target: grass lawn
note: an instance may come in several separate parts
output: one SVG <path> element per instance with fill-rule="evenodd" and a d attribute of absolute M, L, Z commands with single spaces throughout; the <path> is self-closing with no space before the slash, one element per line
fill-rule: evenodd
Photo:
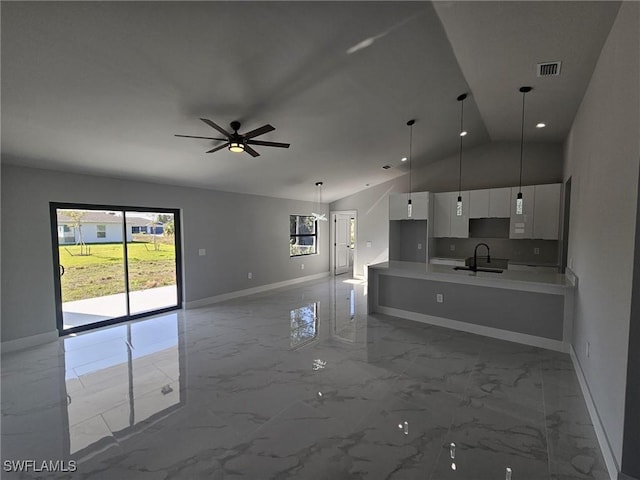
<path fill-rule="evenodd" d="M 65 274 L 61 277 L 63 302 L 73 301 L 125 292 L 123 257 L 123 247 L 121 243 L 111 243 L 107 244 L 90 244 L 90 255 L 80 256 L 80 246 L 59 246 L 60 263 L 65 269 Z M 154 247 L 152 236 L 141 235 L 146 241 L 135 241 L 127 244 L 128 249 L 130 290 L 134 291 L 163 286 L 176 284 L 175 259 L 175 246 L 168 242 L 166 237 L 158 237 L 158 251 Z"/>

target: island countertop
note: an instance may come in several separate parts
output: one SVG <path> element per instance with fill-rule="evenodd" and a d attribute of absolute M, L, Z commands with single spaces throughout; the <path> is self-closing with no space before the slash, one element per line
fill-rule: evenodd
<path fill-rule="evenodd" d="M 575 279 L 572 275 L 568 275 L 550 272 L 544 272 L 513 270 L 506 269 L 501 273 L 461 270 L 456 270 L 450 265 L 431 264 L 396 261 L 391 261 L 368 266 L 380 274 L 402 276 L 465 284 L 489 286 L 508 289 L 564 294 L 566 290 L 575 287 Z"/>
<path fill-rule="evenodd" d="M 572 333 L 573 302 L 576 280 L 574 276 L 542 271 L 505 270 L 501 273 L 461 270 L 455 270 L 454 266 L 397 261 L 391 261 L 368 266 L 368 311 L 432 324 L 565 352 Z"/>

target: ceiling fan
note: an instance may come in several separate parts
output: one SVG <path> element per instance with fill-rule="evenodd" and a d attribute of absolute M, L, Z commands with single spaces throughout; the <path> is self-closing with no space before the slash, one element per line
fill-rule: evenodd
<path fill-rule="evenodd" d="M 227 138 L 204 137 L 200 136 L 182 135 L 176 134 L 175 137 L 195 138 L 222 141 L 226 142 L 206 152 L 207 153 L 212 153 L 227 147 L 231 152 L 238 153 L 245 152 L 255 157 L 260 155 L 257 151 L 252 148 L 251 145 L 265 146 L 285 148 L 289 148 L 290 144 L 277 142 L 254 140 L 254 138 L 269 132 L 275 130 L 274 126 L 268 124 L 250 131 L 243 134 L 237 133 L 241 126 L 240 122 L 234 121 L 229 124 L 234 133 L 230 133 L 209 119 L 201 118 L 199 119 L 216 130 Z"/>

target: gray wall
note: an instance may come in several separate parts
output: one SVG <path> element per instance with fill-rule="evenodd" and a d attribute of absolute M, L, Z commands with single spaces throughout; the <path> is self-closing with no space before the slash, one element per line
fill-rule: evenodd
<path fill-rule="evenodd" d="M 328 222 L 320 222 L 320 250 L 319 255 L 289 258 L 289 214 L 311 214 L 314 203 L 162 185 L 3 165 L 2 170 L 2 242 L 1 289 L 2 311 L 1 340 L 6 341 L 53 331 L 56 327 L 49 208 L 49 201 L 174 208 L 182 209 L 182 222 L 185 301 L 189 302 L 222 294 L 328 271 Z M 207 256 L 197 256 L 200 248 L 206 248 Z M 246 279 L 248 271 L 253 272 L 253 280 Z"/>
<path fill-rule="evenodd" d="M 366 276 L 367 265 L 388 261 L 389 219 L 388 205 L 390 193 L 407 191 L 407 176 L 402 176 L 379 185 L 371 187 L 332 203 L 329 208 L 333 211 L 340 210 L 357 210 L 357 215 L 356 250 L 357 250 L 354 274 L 358 276 Z"/>
<path fill-rule="evenodd" d="M 633 284 L 628 349 L 628 361 L 624 431 L 622 462 L 622 471 L 632 477 L 640 479 L 640 456 L 636 453 L 640 452 L 640 401 L 640 255 L 636 254 L 634 260 Z M 640 194 L 637 203 L 635 245 L 635 253 L 640 252 Z M 640 185 L 640 178 L 638 184 Z"/>
<path fill-rule="evenodd" d="M 508 259 L 512 261 L 530 264 L 554 266 L 558 264 L 558 241 L 552 240 L 512 239 L 484 238 L 437 238 L 434 242 L 434 251 L 429 255 L 441 257 L 457 257 L 462 258 L 473 256 L 475 246 L 480 242 L 487 243 L 490 247 L 492 257 Z M 539 254 L 534 254 L 534 248 L 539 248 Z M 479 254 L 486 255 L 486 251 L 482 249 Z M 451 250 L 452 244 L 455 249 Z"/>
<path fill-rule="evenodd" d="M 572 193 L 570 218 L 568 263 L 580 279 L 576 297 L 573 345 L 613 452 L 619 465 L 621 461 L 633 267 L 638 186 L 640 114 L 638 41 L 640 5 L 636 2 L 623 2 L 609 36 L 605 44 L 565 145 L 565 179 L 572 177 Z M 590 357 L 586 356 L 586 343 L 590 342 Z"/>
<path fill-rule="evenodd" d="M 464 151 L 462 170 L 462 190 L 469 190 L 518 185 L 519 175 L 520 143 L 506 142 L 495 142 Z M 523 164 L 523 185 L 555 183 L 561 182 L 563 169 L 562 147 L 561 143 L 536 143 L 526 142 L 524 147 Z M 420 191 L 441 192 L 458 190 L 459 158 L 456 154 L 416 169 L 413 182 L 413 190 Z"/>
<path fill-rule="evenodd" d="M 408 192 L 408 174 L 364 190 L 334 202 L 330 206 L 331 210 L 358 210 L 357 237 L 357 260 L 354 270 L 356 275 L 366 276 L 366 265 L 388 261 L 388 197 L 390 192 Z M 497 142 L 471 149 L 465 153 L 463 162 L 463 189 L 476 189 L 517 185 L 519 168 L 519 143 L 509 143 Z M 558 144 L 532 144 L 525 147 L 525 163 L 523 184 L 541 184 L 562 182 L 562 146 Z M 426 191 L 437 192 L 458 190 L 458 155 L 439 160 L 417 169 L 412 174 L 413 191 Z M 370 240 L 371 247 L 366 246 Z"/>

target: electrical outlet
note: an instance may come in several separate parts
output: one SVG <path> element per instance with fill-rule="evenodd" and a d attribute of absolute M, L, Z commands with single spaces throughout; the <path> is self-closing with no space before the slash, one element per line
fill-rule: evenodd
<path fill-rule="evenodd" d="M 304 270 L 304 264 L 303 262 L 300 266 L 300 269 L 303 270 Z"/>
<path fill-rule="evenodd" d="M 422 243 L 418 243 L 417 245 L 417 249 L 420 250 L 422 250 Z"/>
<path fill-rule="evenodd" d="M 540 253 L 540 249 L 537 247 L 535 247 L 534 250 L 534 255 L 539 255 Z"/>
<path fill-rule="evenodd" d="M 589 358 L 590 356 L 590 343 L 588 340 L 586 343 L 586 357 Z"/>
<path fill-rule="evenodd" d="M 248 272 L 247 277 L 248 279 L 252 279 L 252 272 Z"/>
<path fill-rule="evenodd" d="M 373 247 L 372 246 L 372 242 L 371 241 L 367 241 L 366 243 L 366 247 L 369 248 Z"/>
<path fill-rule="evenodd" d="M 455 244 L 450 244 L 450 251 L 455 251 Z"/>
<path fill-rule="evenodd" d="M 201 249 L 198 250 L 199 257 L 200 256 L 205 256 L 206 254 L 206 249 L 201 248 Z"/>
<path fill-rule="evenodd" d="M 439 293 L 437 294 L 436 295 L 436 299 L 437 303 L 443 303 L 443 294 Z"/>

